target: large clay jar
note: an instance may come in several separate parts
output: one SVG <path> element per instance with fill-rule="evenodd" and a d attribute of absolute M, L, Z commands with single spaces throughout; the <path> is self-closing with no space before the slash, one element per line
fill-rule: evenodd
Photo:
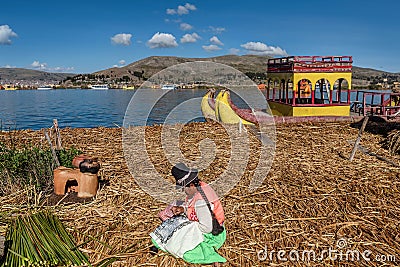
<path fill-rule="evenodd" d="M 84 160 L 86 159 L 90 159 L 91 157 L 88 156 L 83 154 L 81 154 L 79 155 L 74 157 L 72 161 L 72 166 L 75 168 L 79 168 L 79 164 Z"/>
<path fill-rule="evenodd" d="M 97 174 L 84 173 L 84 174 L 80 176 L 80 180 L 78 182 L 78 197 L 82 198 L 86 198 L 93 197 L 96 195 L 98 187 L 98 178 Z"/>

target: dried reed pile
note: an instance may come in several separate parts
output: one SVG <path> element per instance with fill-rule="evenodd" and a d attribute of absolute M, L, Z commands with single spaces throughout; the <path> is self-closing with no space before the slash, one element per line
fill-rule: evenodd
<path fill-rule="evenodd" d="M 385 144 L 391 154 L 399 154 L 400 152 L 400 130 L 394 130 L 390 132 L 385 140 Z"/>
<path fill-rule="evenodd" d="M 319 258 L 323 250 L 336 249 L 339 241 L 342 248 L 361 251 L 370 250 L 373 255 L 394 255 L 398 263 L 386 262 L 388 266 L 397 266 L 400 259 L 400 191 L 399 169 L 373 157 L 357 152 L 355 159 L 351 162 L 341 156 L 348 156 L 352 148 L 348 141 L 356 138 L 358 130 L 345 123 L 327 123 L 323 124 L 294 124 L 277 126 L 277 147 L 272 167 L 262 186 L 252 193 L 247 189 L 257 158 L 259 141 L 252 135 L 250 161 L 240 183 L 222 200 L 226 215 L 227 240 L 219 252 L 229 260 L 224 266 L 268 266 L 276 264 L 294 266 L 382 266 L 380 262 L 363 260 L 333 261 L 325 257 L 320 260 L 302 261 L 279 261 L 275 252 L 272 261 L 268 258 L 261 262 L 259 251 L 285 250 L 288 254 L 291 250 L 314 250 Z M 151 255 L 148 251 L 150 244 L 149 233 L 160 223 L 156 213 L 166 206 L 142 191 L 131 176 L 124 161 L 121 143 L 122 129 L 97 128 L 93 129 L 62 129 L 63 146 L 73 146 L 87 154 L 96 155 L 102 162 L 101 179 L 109 181 L 109 185 L 102 187 L 94 200 L 90 202 L 55 206 L 54 210 L 74 236 L 81 249 L 88 254 L 92 263 L 100 262 L 105 259 L 115 258 L 114 266 L 189 266 L 182 261 L 165 254 Z M 230 155 L 226 134 L 218 125 L 210 123 L 195 123 L 184 127 L 181 136 L 180 144 L 183 154 L 189 158 L 197 158 L 200 152 L 196 145 L 206 136 L 214 140 L 217 146 L 216 157 L 211 167 L 200 174 L 207 182 L 224 171 Z M 158 171 L 168 179 L 171 163 L 167 162 L 161 149 L 160 138 L 161 126 L 146 127 L 146 147 Z M 6 214 L 21 212 L 27 205 L 43 203 L 43 196 L 28 193 L 28 189 L 0 199 L 2 206 L 0 211 Z M 369 123 L 360 144 L 378 154 L 388 154 L 379 144 L 385 137 L 368 131 L 380 126 Z M 40 132 L 20 131 L 14 133 L 21 142 L 45 143 Z M 398 163 L 399 156 L 386 156 Z"/>

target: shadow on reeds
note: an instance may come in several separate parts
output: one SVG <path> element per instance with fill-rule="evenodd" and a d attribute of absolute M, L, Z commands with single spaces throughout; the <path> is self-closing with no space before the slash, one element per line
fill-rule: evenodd
<path fill-rule="evenodd" d="M 83 203 L 83 204 L 92 202 L 94 199 L 94 197 L 88 198 L 80 198 L 77 196 L 77 192 L 69 192 L 64 195 L 57 195 L 53 193 L 52 193 L 46 198 L 45 198 L 41 204 L 41 206 L 52 206 L 61 205 L 59 204 L 65 205 L 77 203 Z"/>
<path fill-rule="evenodd" d="M 365 132 L 368 132 L 373 134 L 380 135 L 383 137 L 387 137 L 387 136 L 391 131 L 400 129 L 400 125 L 399 122 L 391 121 L 387 121 L 384 119 L 380 117 L 379 117 L 374 116 L 370 117 L 365 129 Z M 349 125 L 353 128 L 361 129 L 360 128 L 363 121 L 362 119 L 361 121 L 352 123 Z"/>
<path fill-rule="evenodd" d="M 400 154 L 400 123 L 397 121 L 388 121 L 380 117 L 371 116 L 369 119 L 364 131 L 376 135 L 381 135 L 384 139 L 379 143 L 384 149 L 388 150 L 389 154 L 393 155 L 396 154 Z M 360 129 L 362 124 L 363 120 L 360 121 L 349 125 L 354 128 Z"/>

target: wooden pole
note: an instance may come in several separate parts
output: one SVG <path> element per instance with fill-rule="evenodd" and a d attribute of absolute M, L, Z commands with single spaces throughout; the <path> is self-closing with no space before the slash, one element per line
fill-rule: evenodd
<path fill-rule="evenodd" d="M 367 117 L 364 117 L 362 125 L 359 131 L 358 136 L 355 143 L 349 159 L 351 161 L 352 161 L 355 155 L 356 151 L 358 148 L 363 133 L 369 118 L 369 116 L 365 116 Z"/>
<path fill-rule="evenodd" d="M 49 144 L 52 154 L 54 160 L 57 168 L 58 167 L 60 166 L 60 165 L 56 152 L 51 142 L 51 140 L 48 134 L 46 128 L 44 131 L 45 137 Z"/>
<path fill-rule="evenodd" d="M 57 119 L 53 119 L 53 123 L 56 135 L 56 148 L 57 150 L 61 150 L 62 148 L 62 144 L 61 140 L 60 131 L 58 126 L 58 122 Z"/>

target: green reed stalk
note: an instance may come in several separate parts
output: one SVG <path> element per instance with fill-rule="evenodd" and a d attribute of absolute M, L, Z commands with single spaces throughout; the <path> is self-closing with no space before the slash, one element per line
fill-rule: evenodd
<path fill-rule="evenodd" d="M 63 266 L 78 265 L 91 266 L 86 255 L 76 248 L 76 245 L 71 235 L 66 231 L 64 226 L 60 220 L 49 211 L 44 211 L 37 213 L 19 217 L 14 220 L 9 227 L 6 236 L 7 248 L 4 260 L 0 265 L 1 267 L 6 266 Z"/>

